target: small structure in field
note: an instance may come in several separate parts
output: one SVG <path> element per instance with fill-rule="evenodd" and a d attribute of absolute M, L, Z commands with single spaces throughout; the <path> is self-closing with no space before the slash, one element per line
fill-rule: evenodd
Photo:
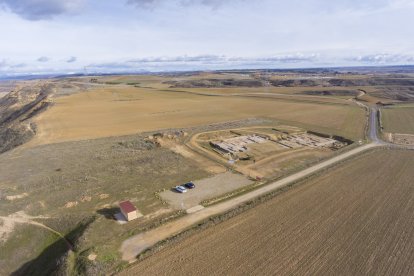
<path fill-rule="evenodd" d="M 129 201 L 124 201 L 119 204 L 121 211 L 121 212 L 127 220 L 128 221 L 134 220 L 134 219 L 138 218 L 138 213 L 136 207 Z"/>
<path fill-rule="evenodd" d="M 247 145 L 257 143 L 264 143 L 268 141 L 264 138 L 260 136 L 253 134 L 255 135 L 247 135 L 239 136 L 216 142 L 210 142 L 211 146 L 217 149 L 225 154 L 232 154 L 237 156 L 241 153 L 246 152 L 248 149 Z"/>

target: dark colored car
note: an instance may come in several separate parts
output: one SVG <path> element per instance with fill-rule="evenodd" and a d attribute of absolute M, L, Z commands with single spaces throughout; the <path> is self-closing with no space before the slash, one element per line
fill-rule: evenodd
<path fill-rule="evenodd" d="M 189 182 L 183 185 L 185 186 L 185 187 L 189 189 L 191 189 L 195 188 L 195 184 L 193 182 Z"/>

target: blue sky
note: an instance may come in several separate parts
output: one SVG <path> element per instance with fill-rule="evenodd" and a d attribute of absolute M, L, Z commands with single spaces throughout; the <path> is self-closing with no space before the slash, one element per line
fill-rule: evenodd
<path fill-rule="evenodd" d="M 0 0 L 0 31 L 2 35 L 0 46 L 0 75 L 35 73 L 59 73 L 82 72 L 101 72 L 152 71 L 243 68 L 287 68 L 329 66 L 414 64 L 414 0 L 271 0 L 117 0 Z"/>

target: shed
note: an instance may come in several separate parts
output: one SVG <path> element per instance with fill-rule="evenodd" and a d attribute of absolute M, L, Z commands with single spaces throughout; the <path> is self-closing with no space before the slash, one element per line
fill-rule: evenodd
<path fill-rule="evenodd" d="M 120 209 L 121 209 L 121 213 L 124 215 L 128 222 L 135 219 L 138 218 L 138 215 L 136 207 L 129 201 L 124 201 L 119 203 Z"/>

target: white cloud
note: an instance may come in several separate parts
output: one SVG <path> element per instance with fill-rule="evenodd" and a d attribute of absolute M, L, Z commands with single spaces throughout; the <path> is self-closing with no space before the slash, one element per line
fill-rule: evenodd
<path fill-rule="evenodd" d="M 183 7 L 187 6 L 186 7 L 198 5 L 216 8 L 220 7 L 220 6 L 229 2 L 237 2 L 235 1 L 241 2 L 246 0 L 229 0 L 225 1 L 217 0 L 128 0 L 127 2 L 128 4 L 137 6 L 139 8 L 154 8 L 168 4 Z"/>
<path fill-rule="evenodd" d="M 84 4 L 85 0 L 25 0 L 0 0 L 0 4 L 4 5 L 14 13 L 17 14 L 23 18 L 29 20 L 37 20 L 50 19 L 57 15 L 78 11 L 80 7 Z"/>
<path fill-rule="evenodd" d="M 72 56 L 72 57 L 69 58 L 65 61 L 68 63 L 72 63 L 77 61 L 77 57 Z"/>
<path fill-rule="evenodd" d="M 249 69 L 272 68 L 290 68 L 312 66 L 316 63 L 324 63 L 326 58 L 318 54 L 295 53 L 293 54 L 282 54 L 270 56 L 254 57 L 243 57 L 219 55 L 173 56 L 169 56 L 129 59 L 122 61 L 111 61 L 100 63 L 94 63 L 87 65 L 87 68 L 95 72 L 111 72 L 132 72 L 144 70 L 147 71 L 166 71 L 183 70 L 234 69 L 240 69 L 244 68 Z"/>
<path fill-rule="evenodd" d="M 414 56 L 398 54 L 386 54 L 382 53 L 384 54 L 376 54 L 364 55 L 351 58 L 350 60 L 369 64 L 401 64 L 414 63 Z"/>
<path fill-rule="evenodd" d="M 43 62 L 47 62 L 51 59 L 45 56 L 42 56 L 38 58 L 37 61 L 40 62 L 45 63 Z"/>
<path fill-rule="evenodd" d="M 22 63 L 12 63 L 5 59 L 1 59 L 3 60 L 0 60 L 0 72 L 16 71 L 20 70 L 25 67 L 26 67 L 26 64 Z"/>
<path fill-rule="evenodd" d="M 7 59 L 8 71 L 29 72 L 82 72 L 85 65 L 96 65 L 97 70 L 116 70 L 133 70 L 216 69 L 238 67 L 290 67 L 331 66 L 369 64 L 409 64 L 414 62 L 410 57 L 414 56 L 414 28 L 408 28 L 414 24 L 414 0 L 340 0 L 336 1 L 314 0 L 250 0 L 129 0 L 113 1 L 91 0 L 0 0 L 0 21 L 0 32 L 7 42 L 0 43 L 0 56 Z M 26 64 L 26 67 L 12 68 L 10 64 Z M 42 63 L 37 60 L 45 55 Z M 76 13 L 76 18 L 67 16 Z"/>

